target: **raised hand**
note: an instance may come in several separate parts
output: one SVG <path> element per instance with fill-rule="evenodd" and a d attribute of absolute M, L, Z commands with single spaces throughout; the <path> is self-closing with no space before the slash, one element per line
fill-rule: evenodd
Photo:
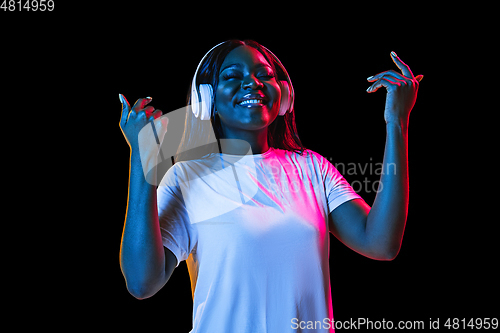
<path fill-rule="evenodd" d="M 152 98 L 150 97 L 138 99 L 131 109 L 126 97 L 121 94 L 119 94 L 120 101 L 122 102 L 122 112 L 119 124 L 123 134 L 132 151 L 139 152 L 139 132 L 149 123 L 154 124 L 157 135 L 160 136 L 159 141 L 161 142 L 166 131 L 168 120 L 166 117 L 161 117 L 162 113 L 161 110 L 155 110 L 153 106 L 146 106 L 151 102 Z M 159 144 L 154 136 L 151 139 L 151 144 Z M 153 120 L 160 118 L 159 120 L 155 121 Z"/>
<path fill-rule="evenodd" d="M 370 82 L 374 82 L 367 90 L 368 93 L 373 93 L 382 87 L 386 88 L 387 92 L 384 115 L 386 123 L 395 122 L 407 124 L 410 113 L 416 101 L 419 84 L 423 77 L 423 75 L 414 76 L 409 67 L 397 56 L 395 52 L 391 52 L 391 57 L 395 64 L 401 71 L 401 73 L 391 70 L 385 71 L 366 79 Z"/>
<path fill-rule="evenodd" d="M 151 184 L 156 184 L 156 167 L 158 163 L 158 157 L 163 139 L 167 130 L 168 120 L 167 116 L 162 116 L 161 110 L 156 110 L 151 106 L 146 106 L 151 102 L 152 98 L 150 97 L 138 99 L 132 108 L 124 96 L 120 94 L 119 97 L 122 104 L 122 113 L 119 125 L 131 150 L 131 163 L 140 163 L 147 182 Z"/>

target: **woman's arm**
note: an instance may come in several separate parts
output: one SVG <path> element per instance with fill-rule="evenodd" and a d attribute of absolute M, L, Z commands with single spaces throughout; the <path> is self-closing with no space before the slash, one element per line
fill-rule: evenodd
<path fill-rule="evenodd" d="M 120 250 L 120 265 L 129 291 L 135 298 L 142 299 L 154 295 L 168 280 L 176 264 L 175 256 L 164 249 L 159 225 L 157 205 L 156 186 L 149 183 L 145 178 L 138 149 L 138 133 L 151 119 L 161 117 L 161 111 L 152 113 L 151 107 L 145 108 L 150 99 L 139 99 L 128 116 L 130 108 L 127 101 L 123 98 L 123 107 L 120 127 L 131 149 L 130 160 L 129 188 L 127 209 Z M 147 121 L 147 113 L 151 114 Z M 152 156 L 153 160 L 157 156 Z"/>
<path fill-rule="evenodd" d="M 380 260 L 393 260 L 399 251 L 406 221 L 408 202 L 408 174 L 407 151 L 407 133 L 406 128 L 394 123 L 387 123 L 387 134 L 383 165 L 385 170 L 381 177 L 378 192 L 371 208 L 361 199 L 357 199 L 346 202 L 330 213 L 330 220 L 332 233 L 345 244 L 357 252 L 370 258 Z"/>
<path fill-rule="evenodd" d="M 375 83 L 366 91 L 373 92 L 384 86 L 387 90 L 387 95 L 385 109 L 386 128 L 387 132 L 383 163 L 383 172 L 381 176 L 378 192 L 371 208 L 361 199 L 352 200 L 341 205 L 330 214 L 330 226 L 333 234 L 350 248 L 370 258 L 381 260 L 391 260 L 395 258 L 399 251 L 401 244 L 406 221 L 409 195 L 408 182 L 408 121 L 410 112 L 416 100 L 419 82 L 423 76 L 418 76 L 414 78 L 409 67 L 400 60 L 394 53 L 391 58 L 401 70 L 403 74 L 392 71 L 383 72 L 367 79 Z"/>

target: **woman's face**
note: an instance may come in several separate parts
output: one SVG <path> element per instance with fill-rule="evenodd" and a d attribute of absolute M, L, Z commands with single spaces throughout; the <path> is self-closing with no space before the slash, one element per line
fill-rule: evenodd
<path fill-rule="evenodd" d="M 281 90 L 271 66 L 259 51 L 249 46 L 239 46 L 230 52 L 226 57 L 221 67 L 218 86 L 215 95 L 215 107 L 221 120 L 223 132 L 238 130 L 257 130 L 265 128 L 275 120 L 278 114 L 281 95 Z"/>

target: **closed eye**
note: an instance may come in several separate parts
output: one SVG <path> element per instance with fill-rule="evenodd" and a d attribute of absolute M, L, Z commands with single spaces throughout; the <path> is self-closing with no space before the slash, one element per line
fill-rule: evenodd
<path fill-rule="evenodd" d="M 241 76 L 241 75 L 235 72 L 227 72 L 222 76 L 224 80 L 228 80 L 234 78 L 240 78 Z"/>
<path fill-rule="evenodd" d="M 266 74 L 260 75 L 257 77 L 262 77 L 271 79 L 275 77 L 273 73 L 272 75 L 270 72 L 270 74 Z"/>
<path fill-rule="evenodd" d="M 241 78 L 242 76 L 241 74 L 234 72 L 227 72 L 223 74 L 222 77 L 225 80 L 229 80 L 235 78 Z M 258 78 L 262 78 L 271 79 L 275 77 L 273 73 L 263 73 L 265 74 L 261 74 L 257 75 Z"/>

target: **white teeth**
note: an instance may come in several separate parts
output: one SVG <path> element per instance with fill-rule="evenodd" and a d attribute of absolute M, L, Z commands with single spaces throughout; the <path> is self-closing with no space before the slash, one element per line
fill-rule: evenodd
<path fill-rule="evenodd" d="M 261 104 L 262 102 L 262 100 L 258 99 L 251 99 L 249 100 L 245 100 L 239 103 L 240 105 L 251 104 Z"/>

